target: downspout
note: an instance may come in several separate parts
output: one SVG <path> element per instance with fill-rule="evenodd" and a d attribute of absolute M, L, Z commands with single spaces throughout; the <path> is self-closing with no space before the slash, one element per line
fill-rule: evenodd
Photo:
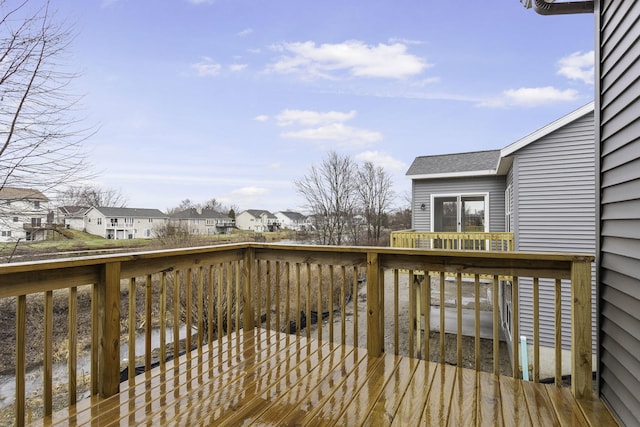
<path fill-rule="evenodd" d="M 533 2 L 533 7 L 534 11 L 541 15 L 549 16 L 550 15 L 573 14 L 582 13 L 594 13 L 594 0 L 586 1 L 575 1 L 555 3 L 544 0 L 520 0 L 526 8 L 531 8 Z"/>

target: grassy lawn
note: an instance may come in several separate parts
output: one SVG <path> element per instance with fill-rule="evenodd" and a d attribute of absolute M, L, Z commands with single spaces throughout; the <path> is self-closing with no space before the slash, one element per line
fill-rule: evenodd
<path fill-rule="evenodd" d="M 48 240 L 34 242 L 24 241 L 4 243 L 0 243 L 0 263 L 8 261 L 11 256 L 18 257 L 20 261 L 25 261 L 33 257 L 54 253 L 111 249 L 115 251 L 120 250 L 127 250 L 136 251 L 212 245 L 228 243 L 236 243 L 248 241 L 264 241 L 271 242 L 292 238 L 292 232 L 285 231 L 269 233 L 258 233 L 236 230 L 231 234 L 199 236 L 194 235 L 179 238 L 127 239 L 116 240 L 104 238 L 75 230 L 65 230 L 69 237 L 65 237 L 51 231 Z M 17 257 L 14 261 L 18 261 Z"/>

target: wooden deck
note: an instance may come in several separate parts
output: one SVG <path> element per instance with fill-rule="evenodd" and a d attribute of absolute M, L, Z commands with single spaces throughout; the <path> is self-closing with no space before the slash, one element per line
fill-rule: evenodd
<path fill-rule="evenodd" d="M 135 378 L 135 384 L 122 383 L 119 394 L 107 399 L 91 398 L 79 402 L 76 406 L 39 421 L 38 425 L 194 425 L 262 425 L 266 426 L 285 425 L 371 425 L 519 425 L 616 425 L 605 407 L 596 399 L 586 402 L 576 402 L 567 388 L 532 383 L 437 363 L 386 354 L 381 357 L 368 357 L 365 349 L 328 343 L 254 328 L 250 332 L 234 335 L 231 340 L 180 357 Z"/>

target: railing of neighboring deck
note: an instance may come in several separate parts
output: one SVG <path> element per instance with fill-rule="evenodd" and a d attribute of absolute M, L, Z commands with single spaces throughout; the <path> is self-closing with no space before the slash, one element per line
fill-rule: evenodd
<path fill-rule="evenodd" d="M 509 232 L 419 232 L 412 230 L 405 230 L 391 232 L 391 247 L 402 248 L 411 248 L 434 249 L 457 250 L 502 251 L 514 251 L 514 238 L 513 233 Z"/>

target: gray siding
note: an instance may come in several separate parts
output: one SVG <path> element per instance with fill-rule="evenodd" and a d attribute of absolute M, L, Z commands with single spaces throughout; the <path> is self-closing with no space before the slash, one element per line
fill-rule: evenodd
<path fill-rule="evenodd" d="M 596 230 L 595 201 L 595 153 L 594 114 L 589 113 L 514 153 L 513 186 L 516 195 L 513 216 L 516 220 L 515 229 L 516 249 L 522 251 L 575 252 L 595 255 Z M 541 284 L 540 298 L 541 302 L 540 316 L 541 344 L 554 346 L 554 284 L 545 282 Z M 531 284 L 523 281 L 521 291 L 521 333 L 531 338 L 533 329 L 532 291 Z M 570 284 L 563 282 L 563 346 L 569 349 L 571 324 Z M 596 302 L 595 265 L 592 270 L 593 277 L 592 298 Z M 595 352 L 596 326 L 595 303 L 593 313 L 593 339 Z"/>
<path fill-rule="evenodd" d="M 413 215 L 412 221 L 415 231 L 430 231 L 431 198 L 431 194 L 462 194 L 489 193 L 489 231 L 496 232 L 505 231 L 505 207 L 504 203 L 505 181 L 505 176 L 484 176 L 480 177 L 473 177 L 442 179 L 414 180 L 412 185 Z M 421 209 L 422 202 L 426 205 L 426 210 Z"/>
<path fill-rule="evenodd" d="M 599 269 L 598 273 L 600 328 L 599 387 L 601 396 L 626 425 L 637 425 L 640 418 L 640 116 L 640 2 L 605 0 L 596 2 L 597 50 L 598 57 L 596 110 L 600 112 L 598 118 L 600 141 L 598 155 L 600 159 L 599 168 L 600 211 L 599 216 Z"/>

